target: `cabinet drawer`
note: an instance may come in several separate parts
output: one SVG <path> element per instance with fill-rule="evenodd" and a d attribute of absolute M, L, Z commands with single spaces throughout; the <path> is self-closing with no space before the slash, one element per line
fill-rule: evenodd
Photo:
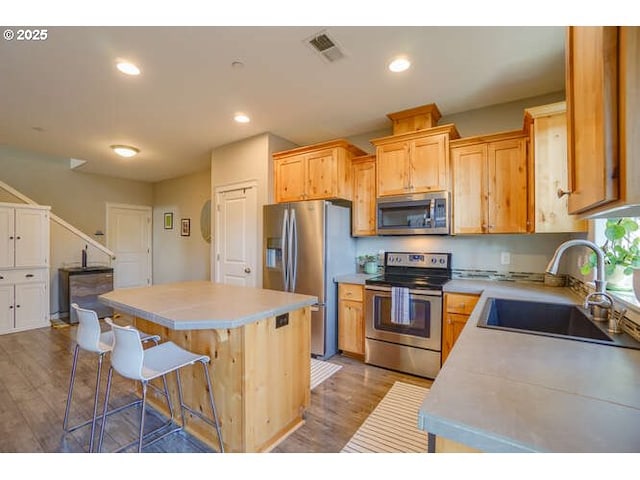
<path fill-rule="evenodd" d="M 471 313 L 478 301 L 479 297 L 478 295 L 462 294 L 445 294 L 445 311 L 449 313 L 468 315 Z"/>
<path fill-rule="evenodd" d="M 48 273 L 48 269 L 25 269 L 23 270 L 8 270 L 0 271 L 0 285 L 5 284 L 29 283 L 36 282 L 41 282 L 46 281 Z"/>
<path fill-rule="evenodd" d="M 344 300 L 363 301 L 364 295 L 364 289 L 362 285 L 341 283 L 339 285 L 339 299 Z"/>

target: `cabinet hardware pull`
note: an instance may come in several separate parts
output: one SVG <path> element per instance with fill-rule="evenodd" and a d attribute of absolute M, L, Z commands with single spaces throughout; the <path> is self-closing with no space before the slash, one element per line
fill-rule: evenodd
<path fill-rule="evenodd" d="M 26 274 L 25 276 L 26 278 L 30 278 L 34 277 L 34 274 Z"/>
<path fill-rule="evenodd" d="M 8 307 L 10 308 L 8 309 L 13 309 L 13 305 L 12 305 Z"/>
<path fill-rule="evenodd" d="M 4 277 L 0 275 L 0 280 L 3 280 L 4 278 Z"/>
<path fill-rule="evenodd" d="M 15 238 L 12 236 L 10 236 L 9 239 L 12 240 Z"/>
<path fill-rule="evenodd" d="M 22 238 L 19 236 L 16 237 L 17 241 L 18 240 Z"/>
<path fill-rule="evenodd" d="M 558 188 L 557 192 L 557 196 L 558 198 L 562 198 L 565 195 L 569 195 L 573 192 L 571 191 L 565 191 L 561 189 L 563 188 Z"/>
<path fill-rule="evenodd" d="M 17 306 L 16 304 L 16 308 L 20 308 L 20 307 L 19 303 Z"/>

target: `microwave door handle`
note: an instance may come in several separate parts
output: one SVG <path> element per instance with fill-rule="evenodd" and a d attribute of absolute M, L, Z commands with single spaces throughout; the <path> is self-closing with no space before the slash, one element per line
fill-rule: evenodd
<path fill-rule="evenodd" d="M 430 199 L 430 226 L 431 228 L 435 228 L 436 223 L 435 222 L 435 210 L 436 202 L 434 198 Z"/>
<path fill-rule="evenodd" d="M 288 209 L 284 208 L 282 223 L 281 242 L 281 252 L 282 258 L 281 262 L 283 283 L 284 291 L 289 291 L 289 278 L 288 271 L 289 267 L 287 242 L 288 234 L 288 226 L 289 220 Z"/>

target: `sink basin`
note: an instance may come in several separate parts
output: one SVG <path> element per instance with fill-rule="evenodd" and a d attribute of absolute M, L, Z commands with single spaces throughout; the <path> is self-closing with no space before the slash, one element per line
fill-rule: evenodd
<path fill-rule="evenodd" d="M 622 345 L 605 332 L 606 322 L 602 322 L 602 327 L 592 321 L 582 308 L 578 305 L 489 298 L 482 312 L 481 317 L 477 325 L 480 327 L 564 338 L 589 342 L 640 348 L 640 346 Z M 629 343 L 626 338 L 624 343 Z"/>

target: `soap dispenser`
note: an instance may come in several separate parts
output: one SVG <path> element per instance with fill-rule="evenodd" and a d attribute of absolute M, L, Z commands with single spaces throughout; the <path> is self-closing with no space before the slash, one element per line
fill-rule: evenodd
<path fill-rule="evenodd" d="M 87 268 L 87 250 L 88 246 L 86 244 L 84 249 L 82 249 L 82 268 L 85 269 Z"/>

